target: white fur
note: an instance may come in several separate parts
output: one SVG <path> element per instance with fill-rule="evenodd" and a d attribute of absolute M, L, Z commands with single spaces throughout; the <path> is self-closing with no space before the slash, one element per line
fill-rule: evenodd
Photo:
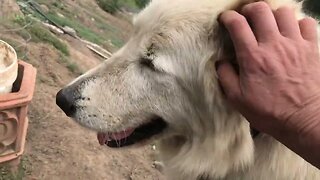
<path fill-rule="evenodd" d="M 165 165 L 165 172 L 170 180 L 220 179 L 243 180 L 311 180 L 320 179 L 320 174 L 318 170 L 268 135 L 262 135 L 253 140 L 251 136 L 248 122 L 238 113 L 227 105 L 220 91 L 215 73 L 214 63 L 223 55 L 222 40 L 218 35 L 220 27 L 217 21 L 218 15 L 223 11 L 237 7 L 241 3 L 248 3 L 252 0 L 153 0 L 150 5 L 137 16 L 134 21 L 135 31 L 130 41 L 109 60 L 72 83 L 69 88 L 73 87 L 80 96 L 91 99 L 78 99 L 77 104 L 78 109 L 74 119 L 83 125 L 100 132 L 118 132 L 144 123 L 154 115 L 160 116 L 170 125 L 160 137 L 160 145 L 161 157 Z M 275 9 L 283 5 L 287 5 L 296 8 L 297 14 L 302 17 L 302 13 L 298 4 L 292 0 L 269 0 L 268 3 Z M 152 51 L 152 55 L 148 58 L 153 60 L 156 71 L 140 65 L 142 57 L 147 56 L 147 51 Z"/>

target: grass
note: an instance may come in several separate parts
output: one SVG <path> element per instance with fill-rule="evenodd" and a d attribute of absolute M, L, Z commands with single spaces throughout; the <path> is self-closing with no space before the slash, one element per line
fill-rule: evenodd
<path fill-rule="evenodd" d="M 8 166 L 0 166 L 0 180 L 23 180 L 26 174 L 31 173 L 27 171 L 27 164 L 29 164 L 29 162 L 27 158 L 25 157 L 23 157 L 17 170 L 13 172 L 12 172 Z"/>
<path fill-rule="evenodd" d="M 141 9 L 145 7 L 150 1 L 151 0 L 135 0 L 136 5 Z"/>
<path fill-rule="evenodd" d="M 79 67 L 78 65 L 72 62 L 69 58 L 62 54 L 60 54 L 60 58 L 59 59 L 62 64 L 64 64 L 65 67 L 71 72 L 77 75 L 79 75 L 83 74 L 83 72 Z"/>
<path fill-rule="evenodd" d="M 118 10 L 122 8 L 126 9 L 130 11 L 136 12 L 138 11 L 146 5 L 149 1 L 150 0 L 96 0 L 99 6 L 104 10 L 112 14 L 115 14 Z"/>
<path fill-rule="evenodd" d="M 83 8 L 87 10 L 79 13 L 79 9 L 68 7 L 63 1 L 59 0 L 55 1 L 49 0 L 34 0 L 40 4 L 45 4 L 49 8 L 49 12 L 45 13 L 48 18 L 56 23 L 62 27 L 67 26 L 72 28 L 76 31 L 78 36 L 84 39 L 89 41 L 100 45 L 104 47 L 111 47 L 108 41 L 109 39 L 114 47 L 119 48 L 124 45 L 124 41 L 121 39 L 120 30 L 110 24 L 106 23 L 106 21 L 101 14 L 96 13 L 93 9 L 88 9 L 88 6 L 82 6 L 81 2 L 79 5 Z M 85 12 L 85 16 L 89 17 L 94 18 L 93 24 L 96 28 L 90 28 L 82 23 L 83 19 L 74 15 L 80 14 Z M 126 5 L 129 7 L 136 7 L 134 0 L 114 0 L 122 6 Z M 29 9 L 30 10 L 24 10 L 25 13 L 30 14 L 40 20 L 45 21 L 44 17 L 37 12 L 33 11 Z M 17 0 L 20 1 L 25 1 L 23 0 Z"/>
<path fill-rule="evenodd" d="M 119 6 L 122 7 L 128 8 L 136 10 L 138 9 L 138 7 L 135 1 L 136 0 L 119 0 Z"/>
<path fill-rule="evenodd" d="M 106 23 L 105 22 L 102 17 L 93 14 L 89 14 L 95 19 L 95 26 L 100 30 L 103 32 L 98 33 L 82 24 L 79 20 L 74 18 L 74 16 L 73 16 L 67 12 L 61 12 L 59 13 L 63 13 L 64 17 L 59 16 L 56 12 L 52 11 L 47 14 L 48 17 L 53 21 L 59 25 L 63 27 L 68 26 L 76 30 L 78 36 L 89 41 L 100 45 L 104 45 L 106 43 L 106 39 L 110 39 L 112 44 L 116 47 L 119 48 L 123 46 L 124 42 L 123 40 L 119 38 L 119 30 L 116 28 Z"/>
<path fill-rule="evenodd" d="M 0 31 L 2 31 L 2 33 L 0 33 L 0 39 L 6 42 L 12 46 L 15 50 L 19 59 L 23 59 L 26 58 L 26 47 L 23 40 L 17 40 L 16 38 L 8 36 L 8 35 L 12 33 L 10 30 L 19 28 L 20 26 L 13 23 L 12 24 L 12 19 L 0 19 L 1 30 Z M 23 39 L 27 39 L 27 34 L 23 33 L 24 36 Z"/>
<path fill-rule="evenodd" d="M 6 42 L 12 46 L 15 50 L 17 54 L 18 58 L 18 59 L 22 59 L 26 61 L 30 60 L 28 59 L 26 47 L 19 42 L 17 40 L 13 39 L 0 35 L 0 39 Z"/>
<path fill-rule="evenodd" d="M 117 0 L 96 0 L 99 6 L 104 10 L 109 13 L 114 14 L 117 12 L 120 7 L 119 6 L 119 1 Z"/>
<path fill-rule="evenodd" d="M 51 33 L 51 32 L 40 25 L 38 24 L 34 24 L 28 28 L 28 30 L 31 34 L 32 38 L 33 41 L 38 42 L 44 42 L 50 44 L 56 48 L 58 50 L 65 55 L 69 56 L 70 54 L 70 53 L 66 44 L 62 42 Z"/>
<path fill-rule="evenodd" d="M 124 41 L 118 38 L 114 37 L 113 37 L 110 39 L 112 44 L 116 47 L 119 48 L 123 46 L 124 45 Z"/>
<path fill-rule="evenodd" d="M 73 18 L 76 13 L 77 15 L 77 12 L 69 12 L 69 11 L 63 4 L 63 2 L 59 1 L 49 1 L 37 0 L 37 2 L 47 5 L 50 10 L 48 13 L 44 13 L 48 18 L 56 23 L 61 27 L 68 26 L 74 29 L 80 37 L 97 44 L 102 44 L 102 38 L 94 32 L 81 23 L 80 21 Z M 36 18 L 42 21 L 43 21 L 47 20 L 41 15 L 37 12 L 31 10 L 27 8 L 24 12 L 28 14 L 30 14 Z M 59 16 L 57 12 L 58 12 L 62 14 L 66 16 L 64 17 Z"/>
<path fill-rule="evenodd" d="M 76 8 L 71 6 L 63 1 L 59 0 L 54 1 L 52 0 L 33 0 L 40 4 L 45 4 L 50 11 L 44 12 L 48 18 L 57 24 L 62 27 L 68 26 L 74 29 L 79 37 L 107 48 L 119 48 L 124 45 L 124 41 L 121 37 L 121 30 L 105 21 L 104 15 L 96 12 L 92 9 L 88 9 L 86 3 L 78 5 L 82 8 Z M 60 62 L 66 66 L 71 72 L 78 74 L 83 74 L 80 68 L 69 59 L 69 51 L 64 42 L 59 40 L 59 38 L 44 27 L 38 20 L 43 21 L 47 20 L 39 13 L 27 7 L 22 11 L 26 14 L 30 14 L 28 16 L 16 17 L 15 22 L 21 26 L 23 26 L 32 20 L 32 26 L 28 27 L 26 30 L 18 32 L 20 36 L 27 40 L 29 33 L 32 37 L 32 41 L 37 42 L 44 42 L 50 44 L 61 52 Z M 133 8 L 137 8 L 133 0 L 115 0 L 119 1 L 119 5 Z M 83 18 L 88 18 L 93 19 L 91 23 L 94 28 L 91 28 L 83 23 Z M 26 0 L 17 0 L 23 2 Z M 111 41 L 112 47 L 109 45 Z"/>
<path fill-rule="evenodd" d="M 32 24 L 23 30 L 19 31 L 19 35 L 25 39 L 27 39 L 29 35 L 27 34 L 30 34 L 33 42 L 43 42 L 49 44 L 50 44 L 62 53 L 67 56 L 71 55 L 70 54 L 69 50 L 66 44 L 59 39 L 46 28 L 43 25 L 27 16 L 26 17 L 22 16 L 24 17 L 18 17 L 13 21 L 16 23 L 22 26 L 24 26 L 30 23 Z"/>
<path fill-rule="evenodd" d="M 20 36 L 25 40 L 31 37 L 31 41 L 36 42 L 41 42 L 49 44 L 56 48 L 60 53 L 60 62 L 65 65 L 66 68 L 71 72 L 75 74 L 80 75 L 84 72 L 79 68 L 77 64 L 73 63 L 69 58 L 70 53 L 66 44 L 61 41 L 57 37 L 44 27 L 38 22 L 28 17 L 23 16 L 19 16 L 12 21 L 15 23 L 5 22 L 0 23 L 5 24 L 7 29 L 15 29 L 24 26 L 30 22 L 32 22 L 32 24 L 26 28 L 16 32 Z M 16 40 L 5 36 L 0 34 L 0 38 L 8 43 L 13 46 L 16 51 L 19 58 L 24 60 L 28 60 L 25 47 L 20 44 L 24 42 L 19 42 Z M 1 177 L 0 175 L 0 180 L 2 180 Z"/>
<path fill-rule="evenodd" d="M 93 31 L 77 21 L 65 17 L 61 17 L 56 14 L 57 13 L 50 12 L 50 13 L 46 15 L 53 21 L 63 27 L 66 26 L 68 26 L 76 30 L 79 36 L 87 40 L 98 44 L 102 44 L 102 39 L 94 32 Z"/>
<path fill-rule="evenodd" d="M 120 30 L 104 22 L 102 18 L 98 16 L 93 16 L 95 17 L 95 21 L 96 27 L 103 31 L 105 35 L 105 37 L 108 37 L 113 45 L 118 48 L 122 47 L 123 46 L 125 42 L 121 39 L 118 37 L 120 36 L 119 33 Z M 102 39 L 104 39 L 103 37 Z"/>

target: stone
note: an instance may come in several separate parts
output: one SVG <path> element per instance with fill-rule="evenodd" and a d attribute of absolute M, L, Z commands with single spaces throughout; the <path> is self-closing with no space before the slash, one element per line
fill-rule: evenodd
<path fill-rule="evenodd" d="M 43 12 L 48 13 L 49 12 L 49 8 L 44 4 L 41 4 L 40 7 Z"/>
<path fill-rule="evenodd" d="M 63 27 L 64 32 L 65 32 L 73 36 L 73 37 L 77 37 L 77 35 L 76 31 L 72 28 L 68 26 L 64 26 L 66 27 Z"/>

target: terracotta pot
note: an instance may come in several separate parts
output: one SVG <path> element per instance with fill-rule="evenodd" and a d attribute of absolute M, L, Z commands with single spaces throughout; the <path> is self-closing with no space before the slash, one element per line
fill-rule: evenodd
<path fill-rule="evenodd" d="M 32 99 L 34 91 L 35 86 L 36 74 L 36 69 L 31 65 L 22 61 L 19 61 L 18 74 L 17 80 L 15 82 L 12 89 L 12 93 L 0 95 L 0 163 L 8 162 L 13 161 L 19 161 L 20 158 L 24 151 L 26 137 L 28 125 L 27 110 L 28 106 Z"/>

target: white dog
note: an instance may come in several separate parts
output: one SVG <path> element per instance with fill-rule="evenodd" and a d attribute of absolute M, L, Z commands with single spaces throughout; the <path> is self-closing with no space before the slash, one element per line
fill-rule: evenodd
<path fill-rule="evenodd" d="M 255 0 L 155 0 L 134 19 L 134 32 L 128 43 L 109 60 L 74 81 L 57 95 L 57 103 L 69 116 L 82 125 L 98 132 L 98 138 L 100 143 L 107 146 L 117 148 L 141 143 L 151 139 L 158 139 L 160 143 L 161 158 L 165 165 L 165 172 L 170 180 L 218 179 L 245 180 L 311 180 L 320 179 L 319 171 L 273 138 L 267 135 L 261 134 L 255 138 L 251 137 L 249 123 L 237 112 L 228 106 L 223 97 L 216 77 L 215 62 L 220 60 L 222 56 L 234 56 L 232 44 L 226 32 L 217 21 L 218 15 L 225 10 L 236 9 Z M 292 0 L 267 0 L 271 7 L 275 9 L 285 5 L 295 8 L 298 16 L 302 17 L 300 5 Z"/>

